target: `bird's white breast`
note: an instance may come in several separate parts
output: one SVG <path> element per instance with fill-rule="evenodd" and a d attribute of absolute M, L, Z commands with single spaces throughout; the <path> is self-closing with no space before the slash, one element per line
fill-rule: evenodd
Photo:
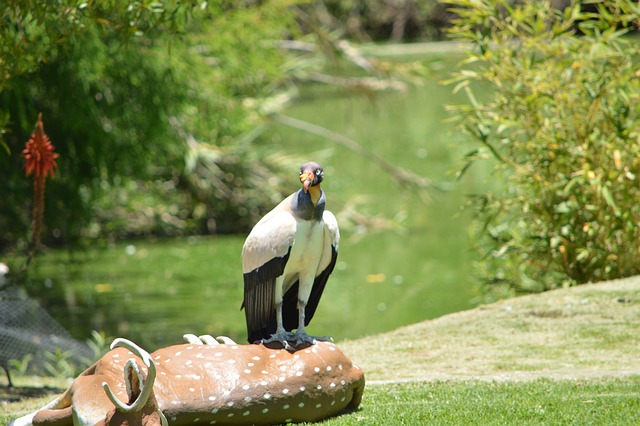
<path fill-rule="evenodd" d="M 312 281 L 308 284 L 312 284 L 322 255 L 324 243 L 324 224 L 320 221 L 314 221 L 298 220 L 297 223 L 295 237 L 289 259 L 284 270 L 285 279 L 284 283 L 286 291 L 291 284 L 299 277 L 307 277 Z M 302 285 L 306 284 L 301 282 Z"/>

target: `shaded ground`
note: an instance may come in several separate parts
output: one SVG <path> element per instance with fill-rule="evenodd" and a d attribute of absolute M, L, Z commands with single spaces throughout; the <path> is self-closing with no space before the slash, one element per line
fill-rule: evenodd
<path fill-rule="evenodd" d="M 527 380 L 541 377 L 556 378 L 580 378 L 634 375 L 640 374 L 640 276 L 626 279 L 551 291 L 543 294 L 514 298 L 405 327 L 378 336 L 343 342 L 339 346 L 366 371 L 368 384 L 417 380 Z"/>
<path fill-rule="evenodd" d="M 13 387 L 9 388 L 5 386 L 0 388 L 0 403 L 13 403 L 25 400 L 26 399 L 37 398 L 47 396 L 52 396 L 62 393 L 65 389 L 54 387 Z"/>

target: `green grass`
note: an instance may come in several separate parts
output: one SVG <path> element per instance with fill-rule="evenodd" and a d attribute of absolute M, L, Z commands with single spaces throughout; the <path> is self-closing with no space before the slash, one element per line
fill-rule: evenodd
<path fill-rule="evenodd" d="M 558 381 L 545 379 L 523 382 L 463 381 L 410 382 L 380 385 L 368 385 L 360 408 L 354 412 L 330 419 L 320 423 L 327 426 L 376 425 L 412 426 L 421 424 L 440 425 L 631 425 L 640 423 L 640 375 L 625 378 L 589 380 L 562 380 Z M 0 405 L 0 424 L 5 424 L 11 419 L 17 417 Z M 20 414 L 38 406 L 23 406 L 19 406 Z M 42 398 L 34 401 L 41 405 L 48 399 Z"/>
<path fill-rule="evenodd" d="M 322 424 L 329 426 L 366 425 L 417 425 L 421 424 L 440 425 L 631 425 L 640 423 L 640 375 L 622 379 L 577 381 L 573 380 L 558 381 L 543 379 L 526 382 L 441 381 L 435 382 L 417 382 L 368 386 L 360 409 L 350 414 L 331 419 Z"/>

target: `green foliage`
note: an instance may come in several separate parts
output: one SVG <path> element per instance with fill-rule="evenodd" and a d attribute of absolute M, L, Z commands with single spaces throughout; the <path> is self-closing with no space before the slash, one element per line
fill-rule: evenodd
<path fill-rule="evenodd" d="M 407 0 L 399 1 L 377 0 L 324 0 L 316 7 L 321 8 L 333 16 L 333 23 L 338 25 L 352 38 L 367 41 L 375 40 L 380 41 L 391 40 L 396 42 L 403 41 L 431 39 L 439 37 L 442 30 L 449 22 L 443 7 L 439 5 L 437 0 Z M 330 20 L 326 16 L 324 20 Z"/>
<path fill-rule="evenodd" d="M 454 108 L 461 116 L 462 127 L 480 146 L 468 154 L 465 168 L 481 159 L 493 158 L 497 183 L 471 202 L 477 210 L 477 219 L 472 231 L 484 256 L 479 270 L 493 296 L 546 290 L 554 287 L 628 276 L 639 273 L 640 235 L 639 175 L 640 171 L 640 97 L 637 60 L 640 46 L 626 35 L 640 14 L 637 3 L 623 0 L 594 2 L 597 12 L 586 12 L 578 2 L 563 10 L 554 9 L 549 2 L 513 2 L 504 0 L 452 1 L 459 18 L 453 23 L 452 36 L 473 45 L 455 80 L 457 90 L 465 90 L 471 104 Z M 493 95 L 484 100 L 474 95 L 478 83 L 493 90 Z"/>
<path fill-rule="evenodd" d="M 46 360 L 43 367 L 46 373 L 54 377 L 64 378 L 73 377 L 75 373 L 74 364 L 71 357 L 71 352 L 62 350 L 61 348 L 57 348 L 54 352 L 45 352 L 44 355 Z"/>
<path fill-rule="evenodd" d="M 38 112 L 43 111 L 45 129 L 60 156 L 58 174 L 47 187 L 44 244 L 72 242 L 83 236 L 122 235 L 122 228 L 115 228 L 113 219 L 136 224 L 125 230 L 129 234 L 175 234 L 219 230 L 239 230 L 255 220 L 256 206 L 272 205 L 270 179 L 274 172 L 281 172 L 281 158 L 250 145 L 255 135 L 248 137 L 265 122 L 265 104 L 280 92 L 285 54 L 264 40 L 287 38 L 294 23 L 290 1 L 237 5 L 227 2 L 74 2 L 54 6 L 42 1 L 12 3 L 2 18 L 12 25 L 0 26 L 0 40 L 23 40 L 20 44 L 3 43 L 0 58 L 3 79 L 0 88 L 0 127 L 4 127 L 0 152 L 0 197 L 4 200 L 0 222 L 0 247 L 13 246 L 28 234 L 31 189 L 29 181 L 23 178 L 21 151 L 32 130 Z M 127 196 L 140 196 L 122 191 L 126 187 L 162 188 L 152 194 L 158 206 L 166 206 L 167 211 L 137 210 L 116 218 L 112 211 L 126 208 L 113 197 L 118 192 Z M 256 161 L 268 172 L 263 182 L 248 175 Z M 254 203 L 248 211 L 238 213 L 238 205 L 250 197 Z M 239 181 L 233 176 L 237 169 L 246 171 Z M 234 187 L 234 191 L 219 191 L 220 187 Z M 210 151 L 221 152 L 212 161 Z"/>
<path fill-rule="evenodd" d="M 25 376 L 29 370 L 30 364 L 33 359 L 33 354 L 28 354 L 20 359 L 12 359 L 8 361 L 8 365 L 10 369 L 12 375 Z"/>
<path fill-rule="evenodd" d="M 83 360 L 84 367 L 87 367 L 91 365 L 99 359 L 110 350 L 110 341 L 113 341 L 113 338 L 109 337 L 102 331 L 92 330 L 90 337 L 86 341 L 93 354 L 91 359 L 87 359 Z"/>

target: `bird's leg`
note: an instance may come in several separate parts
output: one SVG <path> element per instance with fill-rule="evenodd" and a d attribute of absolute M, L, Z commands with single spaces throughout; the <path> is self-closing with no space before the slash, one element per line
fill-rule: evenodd
<path fill-rule="evenodd" d="M 298 299 L 298 308 L 299 318 L 298 327 L 294 336 L 295 338 L 295 346 L 298 347 L 305 344 L 310 345 L 315 345 L 319 341 L 333 341 L 332 338 L 327 336 L 319 337 L 308 335 L 305 330 L 305 313 L 306 303 Z"/>
<path fill-rule="evenodd" d="M 292 340 L 293 334 L 285 330 L 283 326 L 282 313 L 282 308 L 283 302 L 281 301 L 276 304 L 276 325 L 277 323 L 276 332 L 268 339 L 262 339 L 260 343 L 265 344 L 276 342 L 279 342 L 285 349 L 290 350 L 289 340 Z"/>

